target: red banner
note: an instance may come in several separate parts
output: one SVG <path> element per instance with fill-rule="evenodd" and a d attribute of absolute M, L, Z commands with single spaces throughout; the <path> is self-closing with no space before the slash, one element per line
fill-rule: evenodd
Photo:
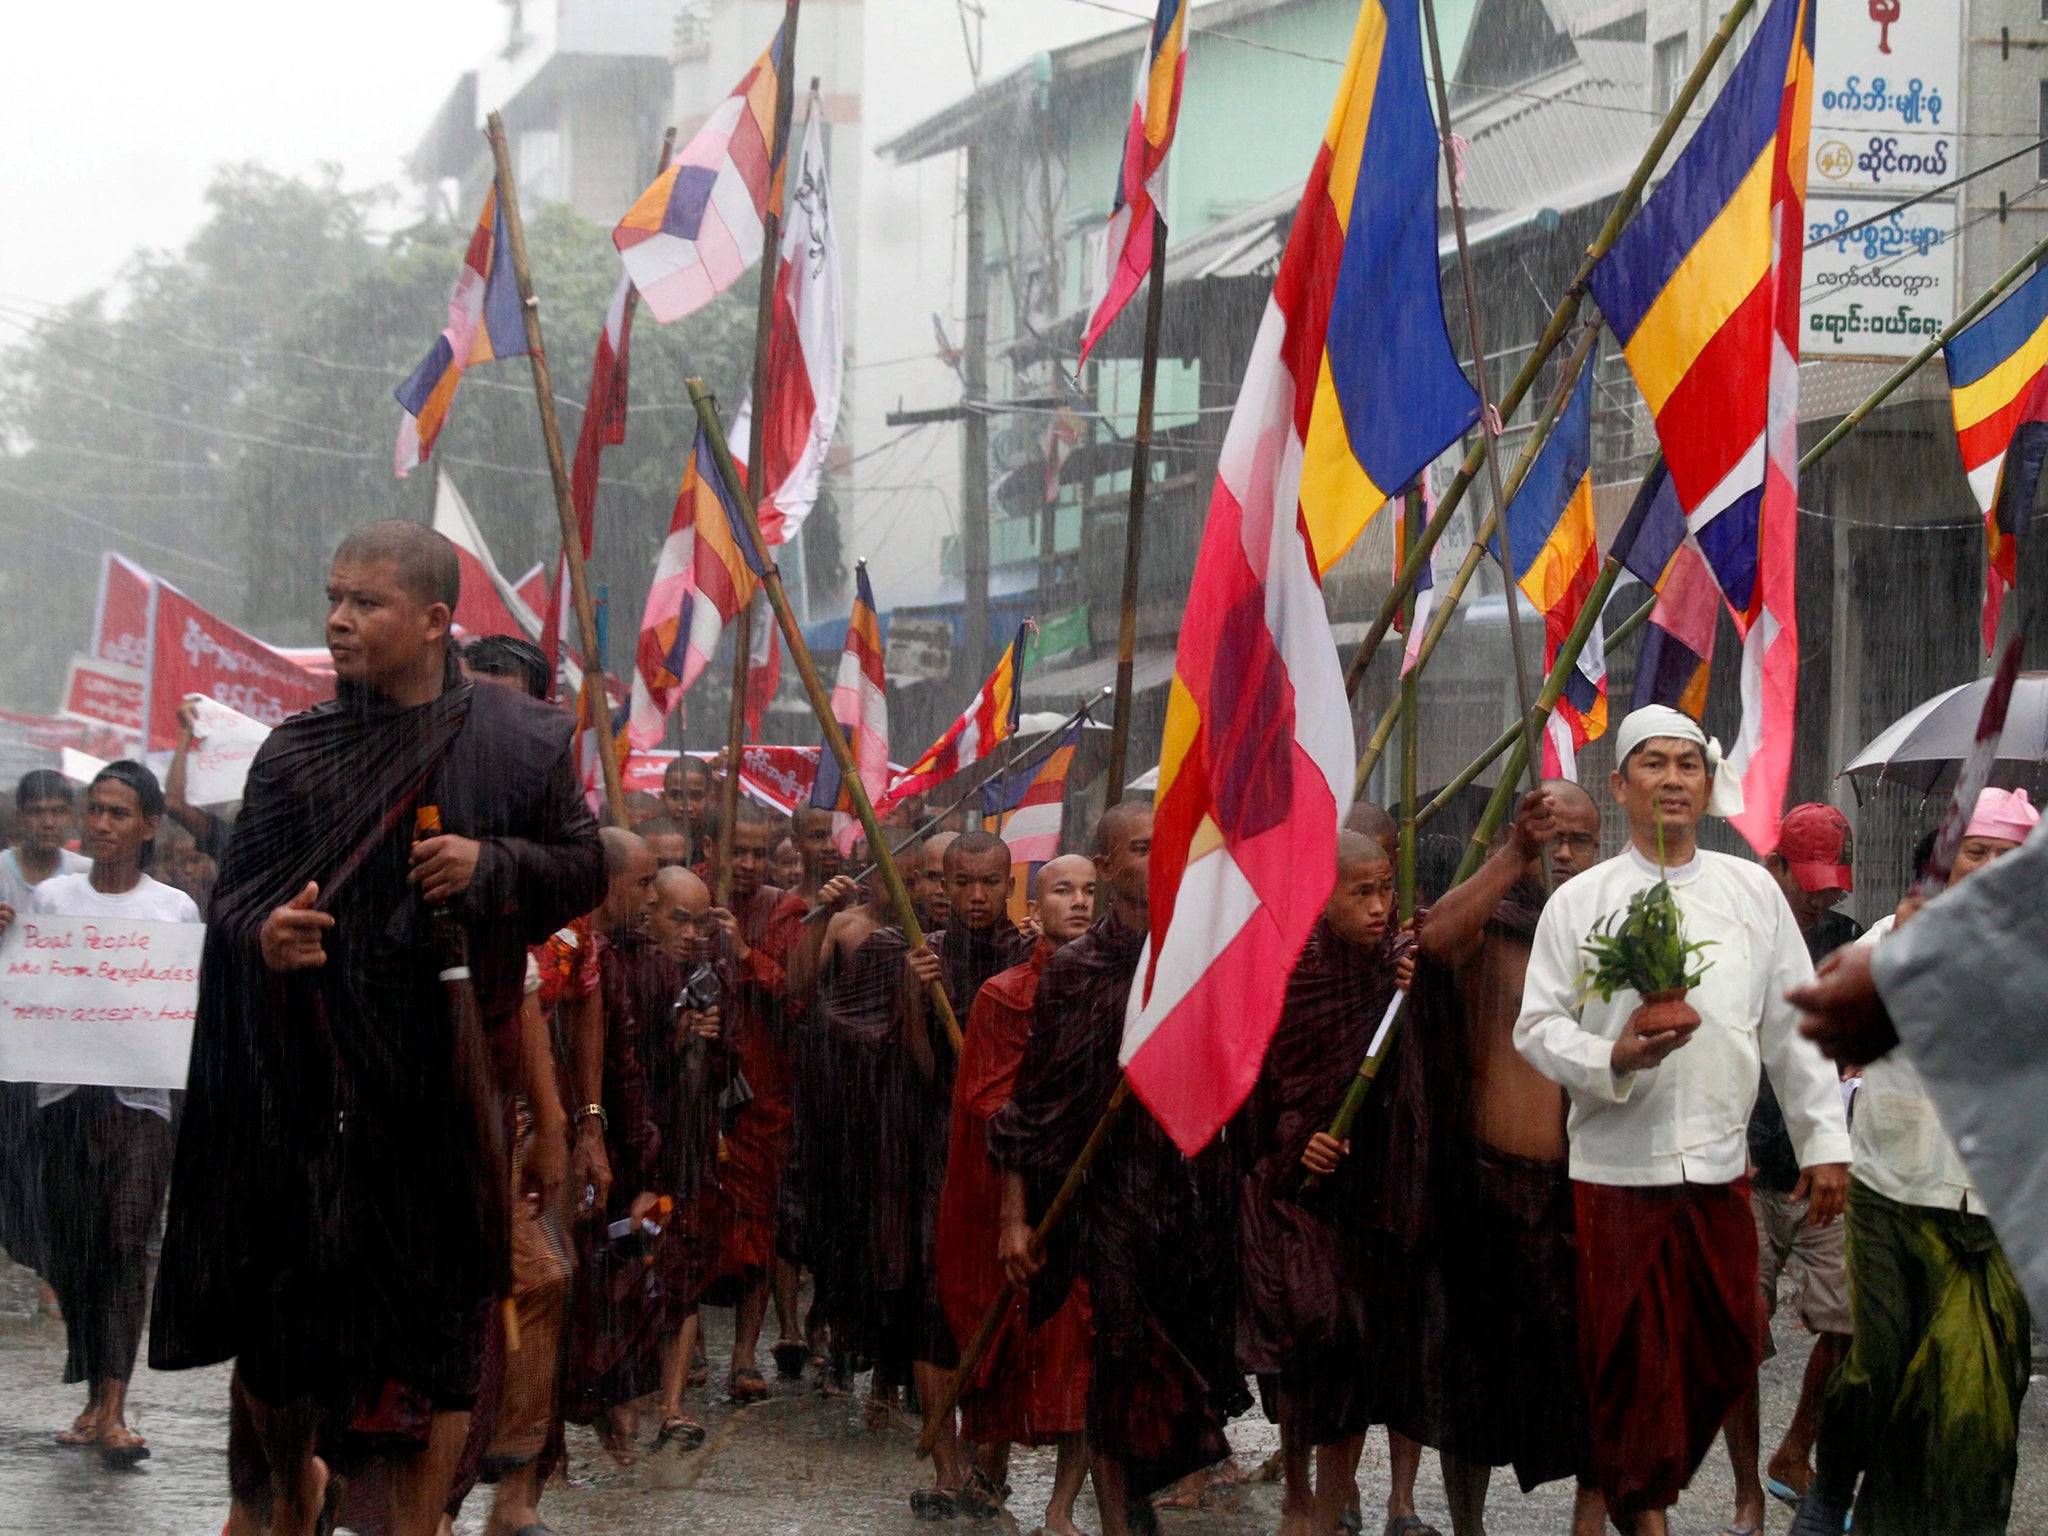
<path fill-rule="evenodd" d="M 150 602 L 154 579 L 149 573 L 109 550 L 102 555 L 102 577 L 95 611 L 91 654 L 99 659 L 134 668 L 146 668 L 150 658 Z"/>
<path fill-rule="evenodd" d="M 138 738 L 142 734 L 145 702 L 145 676 L 139 669 L 82 656 L 72 657 L 59 713 L 109 725 Z"/>
<path fill-rule="evenodd" d="M 333 695 L 333 677 L 316 675 L 204 609 L 166 583 L 157 582 L 147 711 L 149 751 L 174 750 L 179 736 L 177 714 L 185 694 L 203 694 L 269 727 Z"/>
<path fill-rule="evenodd" d="M 53 753 L 67 747 L 106 760 L 117 759 L 133 750 L 133 741 L 112 728 L 99 723 L 55 716 L 43 716 L 0 710 L 0 742 L 12 740 Z"/>

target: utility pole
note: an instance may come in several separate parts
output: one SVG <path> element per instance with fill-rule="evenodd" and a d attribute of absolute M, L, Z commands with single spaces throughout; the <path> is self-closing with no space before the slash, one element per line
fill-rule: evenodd
<path fill-rule="evenodd" d="M 980 679 L 989 668 L 989 593 L 990 525 L 986 402 L 988 398 L 988 335 L 985 210 L 987 153 L 979 144 L 966 149 L 966 316 L 963 348 L 967 405 L 962 434 L 961 535 L 965 589 L 963 619 L 964 641 L 960 667 L 968 679 Z"/>

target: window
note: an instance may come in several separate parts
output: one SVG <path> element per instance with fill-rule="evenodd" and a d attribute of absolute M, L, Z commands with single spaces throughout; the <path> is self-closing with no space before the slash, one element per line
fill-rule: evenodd
<path fill-rule="evenodd" d="M 1667 112 L 1679 93 L 1689 70 L 1689 40 L 1687 34 L 1679 33 L 1656 42 L 1653 53 L 1652 106 L 1659 113 Z"/>

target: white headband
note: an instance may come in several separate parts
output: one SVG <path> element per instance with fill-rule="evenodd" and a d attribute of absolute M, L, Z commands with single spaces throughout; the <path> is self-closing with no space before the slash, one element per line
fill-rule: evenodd
<path fill-rule="evenodd" d="M 1681 711 L 1662 705 L 1650 705 L 1634 710 L 1622 720 L 1616 732 L 1615 761 L 1620 766 L 1641 743 L 1654 738 L 1676 739 L 1693 742 L 1702 748 L 1712 784 L 1706 813 L 1727 818 L 1742 813 L 1745 804 L 1740 779 L 1733 773 L 1721 773 L 1723 758 L 1720 742 L 1708 736 L 1700 724 Z"/>

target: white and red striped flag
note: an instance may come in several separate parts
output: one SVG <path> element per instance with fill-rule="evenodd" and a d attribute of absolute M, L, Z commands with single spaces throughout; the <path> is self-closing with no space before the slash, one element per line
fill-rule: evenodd
<path fill-rule="evenodd" d="M 886 681 L 879 620 L 864 559 L 856 565 L 856 592 L 831 702 L 833 715 L 846 734 L 859 779 L 872 805 L 881 801 L 890 781 Z M 810 803 L 834 813 L 834 836 L 843 854 L 850 854 L 859 824 L 836 760 L 830 752 L 822 752 Z"/>
<path fill-rule="evenodd" d="M 631 278 L 623 270 L 607 311 L 596 349 L 571 471 L 572 501 L 578 526 L 582 554 L 586 561 L 591 557 L 594 534 L 594 510 L 603 448 L 623 444 L 627 422 L 630 332 L 633 309 Z M 568 584 L 566 552 L 558 557 L 550 599 L 545 605 L 541 644 L 552 670 L 557 670 Z"/>
<path fill-rule="evenodd" d="M 542 622 L 513 583 L 501 573 L 471 513 L 445 470 L 438 472 L 433 528 L 455 546 L 461 573 L 460 597 L 452 620 L 469 636 L 504 635 L 536 639 L 541 633 Z"/>

